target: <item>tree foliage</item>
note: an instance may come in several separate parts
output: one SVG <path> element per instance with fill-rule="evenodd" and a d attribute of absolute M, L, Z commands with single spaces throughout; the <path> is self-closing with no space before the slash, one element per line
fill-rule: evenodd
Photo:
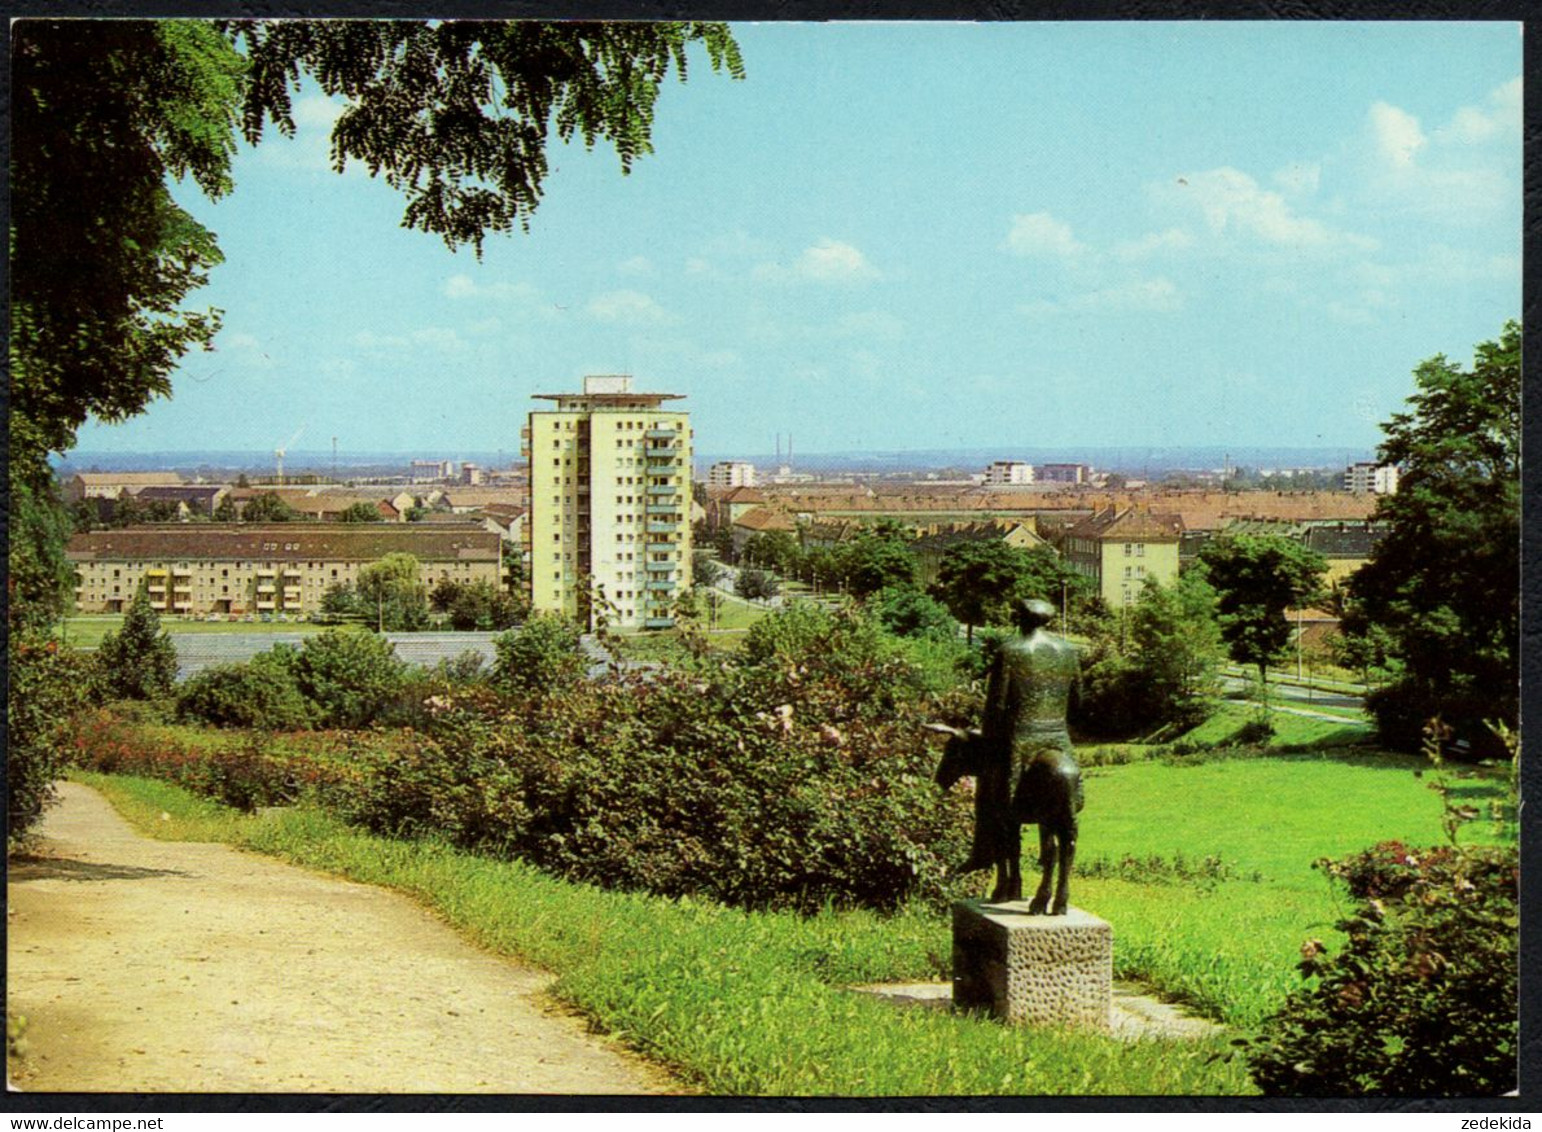
<path fill-rule="evenodd" d="M 998 539 L 962 541 L 945 551 L 930 593 L 944 604 L 959 621 L 969 627 L 971 641 L 975 626 L 1011 625 L 1013 605 L 1024 598 L 1038 598 L 1059 605 L 1064 597 L 1075 595 L 1079 605 L 1084 604 L 1091 589 L 1085 579 L 1069 571 L 1059 557 L 1049 547 L 1018 548 Z"/>
<path fill-rule="evenodd" d="M 379 628 L 394 631 L 411 631 L 425 628 L 429 621 L 428 591 L 421 579 L 421 567 L 417 558 L 409 553 L 393 552 L 360 570 L 356 587 L 360 606 L 365 615 L 374 617 Z"/>
<path fill-rule="evenodd" d="M 306 639 L 298 653 L 288 663 L 300 693 L 316 707 L 318 722 L 334 727 L 355 728 L 368 726 L 387 708 L 400 688 L 406 666 L 396 655 L 390 642 L 374 634 L 354 629 L 331 629 Z"/>
<path fill-rule="evenodd" d="M 408 198 L 402 225 L 437 234 L 453 249 L 469 243 L 479 252 L 486 232 L 508 232 L 516 221 L 526 227 L 543 194 L 549 139 L 580 139 L 591 149 L 602 138 L 614 146 L 624 172 L 652 149 L 651 134 L 659 88 L 672 71 L 685 79 L 690 44 L 703 44 L 712 67 L 743 77 L 738 47 L 724 24 L 654 23 L 381 20 L 377 21 L 236 21 L 226 26 L 243 46 L 251 67 L 242 113 L 242 131 L 254 145 L 270 120 L 286 135 L 294 131 L 289 94 L 303 71 L 327 94 L 348 99 L 332 133 L 332 161 L 339 172 L 355 159 Z"/>
<path fill-rule="evenodd" d="M 383 521 L 381 514 L 376 506 L 367 502 L 360 501 L 351 504 L 337 515 L 337 521 L 343 523 L 373 523 Z"/>
<path fill-rule="evenodd" d="M 502 634 L 493 641 L 497 658 L 493 674 L 495 682 L 505 687 L 529 692 L 556 691 L 570 686 L 584 675 L 587 664 L 582 648 L 582 631 L 576 623 L 559 615 L 535 613 L 519 629 Z"/>
<path fill-rule="evenodd" d="M 1213 711 L 1219 692 L 1216 667 L 1223 653 L 1215 611 L 1216 595 L 1199 571 L 1185 571 L 1172 586 L 1164 587 L 1154 579 L 1148 580 L 1137 602 L 1127 610 L 1125 624 L 1105 623 L 1096 638 L 1083 672 L 1081 694 L 1075 710 L 1077 727 L 1092 734 L 1109 737 L 1144 734 L 1163 726 L 1186 728 L 1197 725 Z"/>
<path fill-rule="evenodd" d="M 1238 536 L 1213 539 L 1202 548 L 1199 558 L 1218 597 L 1221 634 L 1235 662 L 1259 667 L 1261 677 L 1268 667 L 1283 659 L 1292 634 L 1285 610 L 1317 599 L 1327 562 L 1320 554 L 1284 536 Z"/>
<path fill-rule="evenodd" d="M 735 579 L 735 594 L 747 600 L 768 600 L 780 594 L 780 581 L 776 576 L 768 571 L 756 568 L 741 567 Z"/>
<path fill-rule="evenodd" d="M 1487 735 L 1482 721 L 1493 717 L 1515 725 L 1518 713 L 1516 664 L 1520 618 L 1520 523 L 1521 327 L 1510 321 L 1498 340 L 1479 344 L 1470 370 L 1437 355 L 1417 366 L 1410 411 L 1396 414 L 1386 423 L 1378 459 L 1401 467 L 1398 492 L 1380 499 L 1375 517 L 1389 527 L 1368 564 L 1351 578 L 1350 595 L 1359 619 L 1349 627 L 1366 634 L 1379 629 L 1389 639 L 1385 650 L 1403 666 L 1399 679 L 1370 700 L 1387 741 L 1413 748 L 1426 718 L 1438 714 L 1470 741 Z"/>
<path fill-rule="evenodd" d="M 184 311 L 182 303 L 221 259 L 215 238 L 173 201 L 168 182 L 189 177 L 212 199 L 230 190 L 229 165 L 245 65 L 227 38 L 207 22 L 29 19 L 13 28 L 11 209 L 11 460 L 14 473 L 40 484 L 49 450 L 67 450 L 87 417 L 116 422 L 140 412 L 151 398 L 170 394 L 172 371 L 188 349 L 209 346 L 219 325 L 219 311 Z"/>
<path fill-rule="evenodd" d="M 145 591 L 141 590 L 132 601 L 119 631 L 106 633 L 95 655 L 95 662 L 103 691 L 112 698 L 138 700 L 155 700 L 169 696 L 175 683 L 178 667 L 176 648 L 168 634 L 161 630 L 159 619 Z"/>
<path fill-rule="evenodd" d="M 297 521 L 300 517 L 299 513 L 292 508 L 275 492 L 269 491 L 250 499 L 240 513 L 241 521 L 252 523 L 276 523 Z"/>
<path fill-rule="evenodd" d="M 838 554 L 841 579 L 848 592 L 858 597 L 864 597 L 890 587 L 916 585 L 919 569 L 917 559 L 909 547 L 907 531 L 896 523 L 881 523 L 873 529 L 862 531 L 856 539 L 842 547 Z"/>

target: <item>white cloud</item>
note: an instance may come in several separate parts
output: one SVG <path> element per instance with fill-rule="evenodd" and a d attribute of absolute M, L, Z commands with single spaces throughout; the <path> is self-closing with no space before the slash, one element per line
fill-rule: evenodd
<path fill-rule="evenodd" d="M 442 295 L 452 299 L 468 299 L 510 301 L 532 304 L 540 301 L 540 293 L 537 288 L 527 282 L 507 282 L 503 281 L 481 282 L 464 273 L 449 276 L 441 287 Z"/>
<path fill-rule="evenodd" d="M 1056 258 L 1068 260 L 1079 259 L 1089 250 L 1075 238 L 1069 225 L 1046 212 L 1039 213 L 1015 215 L 1006 242 L 1010 250 L 1020 255 Z"/>
<path fill-rule="evenodd" d="M 1171 313 L 1183 308 L 1183 297 L 1177 286 L 1163 276 L 1127 281 L 1093 291 L 1077 294 L 1065 299 L 1034 300 L 1022 305 L 1020 309 L 1027 314 L 1047 314 L 1079 313 L 1093 311 Z"/>
<path fill-rule="evenodd" d="M 1376 102 L 1370 109 L 1368 118 L 1377 152 L 1384 162 L 1397 167 L 1411 166 L 1420 150 L 1428 144 L 1417 117 L 1385 102 Z"/>
<path fill-rule="evenodd" d="M 635 276 L 646 276 L 655 274 L 656 270 L 651 260 L 645 256 L 639 255 L 628 258 L 617 265 L 617 269 L 620 274 Z"/>
<path fill-rule="evenodd" d="M 1334 228 L 1314 219 L 1297 214 L 1280 193 L 1261 187 L 1253 177 L 1229 166 L 1178 177 L 1174 182 L 1153 188 L 1157 196 L 1180 210 L 1198 212 L 1212 236 L 1247 239 L 1275 247 L 1294 250 L 1355 248 L 1364 250 L 1376 247 L 1375 240 Z"/>
<path fill-rule="evenodd" d="M 1192 246 L 1194 241 L 1192 236 L 1183 228 L 1171 227 L 1164 230 L 1150 233 L 1135 240 L 1121 242 L 1114 247 L 1113 254 L 1122 260 L 1135 260 L 1165 252 L 1180 251 Z"/>
<path fill-rule="evenodd" d="M 854 245 L 825 237 L 799 254 L 790 267 L 777 262 L 758 264 L 753 273 L 755 279 L 775 282 L 810 282 L 822 284 L 849 284 L 870 282 L 881 278 L 881 274 Z"/>
<path fill-rule="evenodd" d="M 1491 91 L 1483 106 L 1465 106 L 1458 109 L 1449 122 L 1433 132 L 1433 140 L 1439 143 L 1447 142 L 1468 145 L 1482 144 L 1507 133 L 1515 140 L 1519 142 L 1523 92 L 1522 78 L 1518 77 Z"/>
<path fill-rule="evenodd" d="M 673 317 L 648 295 L 634 290 L 623 289 L 604 293 L 597 296 L 588 304 L 587 311 L 591 316 L 602 321 L 635 326 L 660 324 L 673 321 Z"/>
<path fill-rule="evenodd" d="M 331 170 L 331 132 L 336 121 L 345 108 L 344 103 L 318 94 L 292 99 L 291 113 L 296 128 L 293 138 L 286 138 L 276 132 L 265 136 L 263 143 L 256 148 L 256 159 L 275 166 L 316 171 Z M 364 166 L 355 159 L 347 167 L 350 171 L 368 173 Z"/>

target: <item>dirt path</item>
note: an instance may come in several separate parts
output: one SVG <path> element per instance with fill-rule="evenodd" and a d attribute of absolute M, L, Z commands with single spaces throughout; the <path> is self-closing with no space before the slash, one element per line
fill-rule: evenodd
<path fill-rule="evenodd" d="M 583 1022 L 543 994 L 551 977 L 479 951 L 408 898 L 382 889 L 336 880 L 220 845 L 153 841 L 135 833 L 97 792 L 66 782 L 61 803 L 47 814 L 37 855 L 11 863 L 8 888 L 8 1012 L 28 1015 L 30 1054 L 11 1064 L 16 1084 L 27 1091 L 642 1093 L 680 1091 L 663 1073 L 587 1032 Z"/>

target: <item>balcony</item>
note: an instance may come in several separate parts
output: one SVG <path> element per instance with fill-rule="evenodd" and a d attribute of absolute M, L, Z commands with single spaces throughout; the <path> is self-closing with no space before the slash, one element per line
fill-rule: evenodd
<path fill-rule="evenodd" d="M 676 582 L 669 580 L 665 580 L 649 579 L 645 584 L 647 589 L 653 591 L 673 591 L 678 587 Z"/>
<path fill-rule="evenodd" d="M 275 609 L 275 602 L 270 599 L 265 599 L 259 598 L 255 603 L 255 607 L 259 610 L 271 610 Z"/>
<path fill-rule="evenodd" d="M 668 496 L 673 497 L 678 495 L 679 489 L 678 485 L 669 484 L 664 485 L 649 485 L 646 490 L 650 496 Z"/>
<path fill-rule="evenodd" d="M 679 532 L 678 524 L 654 521 L 648 521 L 645 527 L 646 532 L 650 534 L 659 534 L 672 535 L 678 538 Z"/>
<path fill-rule="evenodd" d="M 662 440 L 673 441 L 679 438 L 679 430 L 672 428 L 657 428 L 644 431 L 645 438 L 649 440 Z"/>
<path fill-rule="evenodd" d="M 663 504 L 650 504 L 646 508 L 646 513 L 650 515 L 665 516 L 673 516 L 675 522 L 680 522 L 680 508 L 677 503 Z"/>
<path fill-rule="evenodd" d="M 646 562 L 645 569 L 650 572 L 672 572 L 676 567 L 676 563 L 670 562 Z"/>

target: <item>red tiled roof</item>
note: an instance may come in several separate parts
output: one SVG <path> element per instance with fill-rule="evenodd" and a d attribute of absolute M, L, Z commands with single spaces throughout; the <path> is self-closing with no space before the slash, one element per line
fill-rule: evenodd
<path fill-rule="evenodd" d="M 1067 533 L 1067 537 L 1122 541 L 1177 541 L 1183 530 L 1183 521 L 1178 515 L 1158 514 L 1132 508 L 1122 510 L 1111 507 L 1105 511 L 1095 513 L 1074 526 Z"/>
<path fill-rule="evenodd" d="M 734 526 L 754 531 L 796 531 L 795 523 L 783 513 L 765 508 L 757 507 L 743 515 L 734 522 Z"/>

